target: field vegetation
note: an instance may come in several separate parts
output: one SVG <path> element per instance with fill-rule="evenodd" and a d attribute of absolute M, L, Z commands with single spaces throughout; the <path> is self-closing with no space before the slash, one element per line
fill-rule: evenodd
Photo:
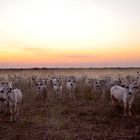
<path fill-rule="evenodd" d="M 44 102 L 38 99 L 35 93 L 35 89 L 30 86 L 25 80 L 22 80 L 17 87 L 21 89 L 23 96 L 23 101 L 20 112 L 20 119 L 16 122 L 9 122 L 8 117 L 0 113 L 0 139 L 3 140 L 118 140 L 140 140 L 140 96 L 136 96 L 132 109 L 133 115 L 132 117 L 123 117 L 123 104 L 119 105 L 114 108 L 111 104 L 109 93 L 106 94 L 105 100 L 102 100 L 99 92 L 88 88 L 84 86 L 76 89 L 76 100 L 72 100 L 68 98 L 67 93 L 65 88 L 63 88 L 63 98 L 59 101 L 55 98 L 55 94 L 50 87 L 48 94 L 49 100 Z M 16 74 L 24 75 L 27 77 L 33 75 L 37 75 L 41 77 L 68 76 L 86 76 L 94 78 L 100 78 L 106 76 L 116 77 L 120 76 L 133 75 L 138 71 L 140 71 L 140 69 L 42 69 L 26 70 L 22 69 L 18 70 L 1 70 L 0 75 L 1 79 L 5 79 L 9 76 Z"/>

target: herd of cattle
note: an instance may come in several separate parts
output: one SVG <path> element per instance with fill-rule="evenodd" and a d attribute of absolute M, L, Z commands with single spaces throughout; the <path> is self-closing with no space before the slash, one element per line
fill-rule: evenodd
<path fill-rule="evenodd" d="M 23 74 L 10 75 L 6 81 L 2 76 L 0 79 L 0 111 L 6 113 L 10 110 L 10 121 L 16 121 L 19 116 L 19 109 L 20 109 L 23 98 L 23 96 L 20 88 L 20 84 L 22 84 L 23 80 L 30 88 L 35 89 L 35 91 L 36 97 L 40 99 L 45 101 L 49 98 L 48 94 L 51 90 L 53 91 L 55 95 L 57 100 L 61 100 L 64 94 L 65 91 L 67 96 L 67 97 L 74 101 L 76 98 L 76 93 L 79 91 L 85 89 L 83 88 L 89 89 L 95 93 L 97 90 L 100 94 L 101 99 L 105 100 L 108 93 L 110 93 L 112 104 L 116 104 L 116 100 L 121 101 L 123 101 L 124 107 L 124 113 L 125 117 L 127 114 L 127 110 L 128 108 L 128 113 L 131 117 L 131 108 L 133 100 L 135 95 L 140 93 L 140 75 L 138 71 L 135 75 L 131 76 L 132 75 L 122 76 L 118 76 L 118 78 L 113 78 L 108 76 L 101 78 L 92 78 L 85 76 L 70 76 L 50 77 L 52 76 L 44 77 L 34 75 L 30 76 Z"/>

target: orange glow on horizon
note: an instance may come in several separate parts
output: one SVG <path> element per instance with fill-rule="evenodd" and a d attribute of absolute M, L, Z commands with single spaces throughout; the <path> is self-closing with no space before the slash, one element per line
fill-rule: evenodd
<path fill-rule="evenodd" d="M 51 65 L 64 64 L 77 64 L 88 63 L 92 64 L 102 63 L 100 64 L 107 63 L 111 63 L 114 59 L 115 63 L 117 61 L 123 61 L 127 62 L 131 61 L 132 57 L 136 61 L 140 59 L 140 54 L 139 56 L 140 48 L 138 47 L 133 50 L 132 49 L 133 46 L 132 46 L 128 48 L 126 47 L 118 48 L 108 47 L 108 49 L 97 48 L 92 50 L 93 49 L 87 50 L 78 50 L 78 49 L 74 51 L 75 50 L 66 50 L 62 51 L 62 50 L 55 52 L 44 52 L 45 49 L 34 48 L 20 49 L 7 50 L 2 49 L 0 59 L 0 63 L 10 63 L 14 62 L 16 64 L 24 64 L 33 65 L 35 66 L 41 64 Z"/>

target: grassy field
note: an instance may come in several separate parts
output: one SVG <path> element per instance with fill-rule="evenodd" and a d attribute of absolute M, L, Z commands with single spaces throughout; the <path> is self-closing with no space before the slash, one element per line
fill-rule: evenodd
<path fill-rule="evenodd" d="M 135 98 L 133 106 L 133 117 L 123 117 L 123 106 L 118 106 L 114 108 L 111 104 L 109 94 L 106 95 L 106 99 L 104 101 L 100 99 L 100 95 L 98 92 L 92 91 L 86 88 L 82 88 L 76 92 L 76 99 L 75 101 L 68 99 L 65 91 L 63 91 L 64 96 L 60 102 L 57 101 L 54 94 L 50 89 L 49 94 L 49 101 L 45 102 L 38 100 L 35 95 L 35 90 L 28 85 L 24 82 L 20 83 L 20 88 L 23 93 L 23 101 L 20 113 L 20 120 L 14 123 L 8 122 L 8 117 L 0 113 L 0 139 L 5 140 L 118 140 L 140 140 L 140 96 Z M 7 77 L 8 74 L 21 73 L 25 73 L 27 76 L 32 74 L 42 76 L 67 76 L 71 75 L 80 76 L 86 75 L 89 77 L 95 77 L 95 78 L 107 76 L 118 77 L 119 75 L 123 76 L 128 75 L 134 75 L 138 71 L 140 71 L 140 69 L 55 69 L 51 70 L 1 70 L 0 73 L 1 77 L 3 76 Z"/>

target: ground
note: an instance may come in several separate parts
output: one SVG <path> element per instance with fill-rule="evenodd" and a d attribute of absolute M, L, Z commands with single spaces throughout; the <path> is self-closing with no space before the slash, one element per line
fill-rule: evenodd
<path fill-rule="evenodd" d="M 0 139 L 3 140 L 140 140 L 140 106 L 140 98 L 136 98 L 133 105 L 132 109 L 133 115 L 132 117 L 123 117 L 123 105 L 119 106 L 112 106 L 109 96 L 104 100 L 101 100 L 99 93 L 94 93 L 96 92 L 86 90 L 81 93 L 77 91 L 76 100 L 74 101 L 67 98 L 66 93 L 62 93 L 65 95 L 60 101 L 56 100 L 54 95 L 51 92 L 49 96 L 49 101 L 44 102 L 36 98 L 34 90 L 29 88 L 26 84 L 23 84 L 21 88 L 23 95 L 23 101 L 20 112 L 20 119 L 16 122 L 9 122 L 9 116 L 5 116 L 2 114 L 0 114 Z"/>

